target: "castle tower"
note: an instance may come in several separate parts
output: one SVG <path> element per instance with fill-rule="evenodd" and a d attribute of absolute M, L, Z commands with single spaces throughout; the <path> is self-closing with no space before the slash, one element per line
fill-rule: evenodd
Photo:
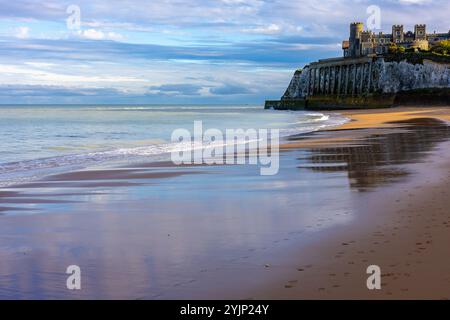
<path fill-rule="evenodd" d="M 414 40 L 427 40 L 426 31 L 426 25 L 424 24 L 417 24 L 419 25 L 415 25 L 414 30 L 414 36 L 415 34 Z"/>
<path fill-rule="evenodd" d="M 392 42 L 396 43 L 400 43 L 404 42 L 404 38 L 403 25 L 393 25 L 392 28 Z"/>
<path fill-rule="evenodd" d="M 354 57 L 360 56 L 360 50 L 361 34 L 363 31 L 363 23 L 359 22 L 355 22 L 350 24 L 350 29 L 349 48 L 350 54 L 353 58 Z"/>

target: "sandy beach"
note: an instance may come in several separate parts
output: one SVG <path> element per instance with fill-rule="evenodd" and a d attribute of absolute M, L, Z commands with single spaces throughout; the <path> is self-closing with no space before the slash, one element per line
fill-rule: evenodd
<path fill-rule="evenodd" d="M 449 185 L 450 149 L 449 108 L 400 108 L 341 112 L 353 120 L 340 127 L 291 138 L 281 147 L 280 173 L 272 178 L 256 175 L 257 168 L 246 166 L 175 166 L 169 162 L 147 163 L 115 168 L 101 168 L 52 175 L 38 181 L 5 188 L 0 193 L 0 266 L 1 274 L 0 297 L 5 298 L 46 298 L 213 299 L 217 298 L 252 299 L 408 299 L 413 298 L 450 299 L 450 261 L 445 253 L 450 239 Z M 65 288 L 65 267 L 71 264 L 80 264 L 85 277 L 83 290 L 69 293 Z M 382 290 L 367 290 L 366 267 L 377 264 L 382 270 Z"/>
<path fill-rule="evenodd" d="M 286 272 L 284 287 L 273 285 L 257 297 L 279 299 L 317 298 L 322 299 L 448 299 L 450 295 L 448 287 L 450 280 L 450 261 L 447 257 L 447 245 L 450 240 L 450 221 L 448 184 L 450 179 L 449 170 L 450 165 L 449 142 L 440 142 L 423 161 L 409 165 L 414 174 L 407 179 L 383 187 L 369 193 L 365 193 L 356 199 L 357 217 L 351 225 L 337 228 L 323 240 L 309 247 L 307 255 L 304 251 L 301 263 L 299 259 L 295 271 Z M 356 144 L 365 136 L 394 134 L 402 130 L 399 122 L 408 122 L 412 125 L 430 125 L 432 120 L 448 121 L 450 113 L 446 108 L 397 108 L 390 110 L 364 111 L 347 111 L 342 113 L 353 120 L 330 133 L 323 133 L 317 137 L 301 142 L 295 142 L 285 147 L 318 148 L 347 147 Z M 365 269 L 372 264 L 380 266 L 382 273 L 382 290 L 367 290 Z"/>

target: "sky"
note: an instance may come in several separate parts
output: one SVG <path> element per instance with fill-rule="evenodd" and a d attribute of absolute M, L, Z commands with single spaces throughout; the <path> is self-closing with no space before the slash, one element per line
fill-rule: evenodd
<path fill-rule="evenodd" d="M 317 59 L 341 56 L 341 41 L 348 37 L 349 22 L 357 21 L 366 22 L 372 12 L 366 12 L 370 6 L 378 6 L 380 10 L 380 25 L 372 30 L 390 32 L 391 24 L 403 24 L 406 30 L 412 30 L 415 23 L 427 23 L 427 31 L 447 32 L 450 28 L 448 16 L 450 5 L 449 0 L 388 0 L 376 1 L 354 0 L 347 1 L 337 0 L 155 0 L 148 1 L 132 0 L 41 0 L 0 0 L 0 104 L 163 104 L 262 104 L 265 99 L 277 99 L 283 94 L 295 70 Z"/>

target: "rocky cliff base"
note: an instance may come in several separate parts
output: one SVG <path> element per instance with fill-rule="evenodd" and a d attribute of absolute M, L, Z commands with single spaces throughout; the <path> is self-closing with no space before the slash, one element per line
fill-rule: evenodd
<path fill-rule="evenodd" d="M 314 96 L 302 99 L 292 99 L 272 100 L 266 101 L 265 108 L 279 110 L 335 110 L 358 109 L 365 109 L 388 108 L 398 106 L 450 106 L 450 88 L 427 88 L 425 89 L 417 89 L 404 91 L 400 91 L 396 93 L 381 93 L 362 96 L 340 96 L 324 95 Z"/>

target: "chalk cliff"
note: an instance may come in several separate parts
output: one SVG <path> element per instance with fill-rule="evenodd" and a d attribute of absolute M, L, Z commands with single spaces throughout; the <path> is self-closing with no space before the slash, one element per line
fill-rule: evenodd
<path fill-rule="evenodd" d="M 347 108 L 369 108 L 393 106 L 396 102 L 396 96 L 414 101 L 408 98 L 408 92 L 418 98 L 418 103 L 422 97 L 424 103 L 447 104 L 450 98 L 450 63 L 439 61 L 439 62 L 423 59 L 419 62 L 406 60 L 394 61 L 380 57 L 364 57 L 355 59 L 341 58 L 321 60 L 307 65 L 301 70 L 296 71 L 281 99 L 277 101 L 267 101 L 265 107 L 279 109 L 299 109 L 306 108 L 313 109 L 324 108 L 328 109 Z"/>
<path fill-rule="evenodd" d="M 417 89 L 434 88 L 450 88 L 450 65 L 442 64 L 426 60 L 421 64 L 412 64 L 405 61 L 397 62 L 386 62 L 381 58 L 377 64 L 380 70 L 380 79 L 378 85 L 380 91 L 384 93 L 396 93 L 400 91 L 405 91 Z"/>
<path fill-rule="evenodd" d="M 378 59 L 374 62 L 372 72 L 374 76 L 372 80 L 374 86 L 373 91 L 383 93 L 396 93 L 400 91 L 404 91 L 417 89 L 434 88 L 450 88 L 450 64 L 442 64 L 426 60 L 421 64 L 413 64 L 405 61 L 397 62 L 387 62 L 383 59 Z M 301 99 L 307 97 L 307 86 L 310 80 L 309 65 L 302 70 L 297 70 L 283 96 L 282 99 Z"/>

